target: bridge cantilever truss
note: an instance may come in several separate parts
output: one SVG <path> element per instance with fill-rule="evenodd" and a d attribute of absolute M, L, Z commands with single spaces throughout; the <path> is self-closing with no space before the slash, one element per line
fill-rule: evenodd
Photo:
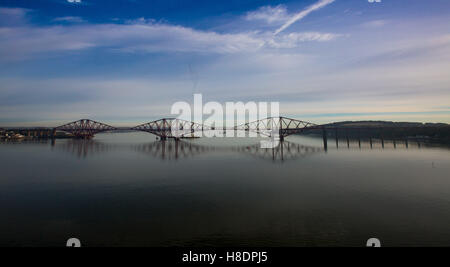
<path fill-rule="evenodd" d="M 75 121 L 55 128 L 54 127 L 54 131 L 62 131 L 70 133 L 79 138 L 92 138 L 95 134 L 108 131 L 117 130 L 117 128 L 111 126 L 106 124 L 87 119 L 80 119 L 82 120 Z"/>
<path fill-rule="evenodd" d="M 282 140 L 286 137 L 293 134 L 302 133 L 303 131 L 315 129 L 322 129 L 323 127 L 316 124 L 304 121 L 282 117 L 272 117 L 264 119 L 244 124 L 236 127 L 237 130 L 241 130 L 258 133 L 266 136 L 271 137 L 277 133 Z"/>
<path fill-rule="evenodd" d="M 170 118 L 168 119 L 162 119 L 147 123 L 131 128 L 131 130 L 141 131 L 151 133 L 158 136 L 162 139 L 172 138 L 195 137 L 195 133 L 202 131 L 212 130 L 215 128 L 197 123 L 179 119 Z"/>
<path fill-rule="evenodd" d="M 234 130 L 240 130 L 257 133 L 263 136 L 272 137 L 276 134 L 282 140 L 287 136 L 300 133 L 306 130 L 323 128 L 324 127 L 309 122 L 292 119 L 284 117 L 272 117 L 248 123 L 235 127 Z M 159 136 L 161 139 L 174 138 L 197 137 L 196 133 L 204 131 L 215 130 L 215 128 L 207 125 L 174 118 L 164 118 L 130 128 L 124 129 L 147 132 Z M 99 133 L 108 131 L 119 130 L 118 128 L 102 123 L 87 119 L 82 119 L 54 128 L 53 131 L 64 131 L 70 133 L 79 138 L 90 138 Z"/>

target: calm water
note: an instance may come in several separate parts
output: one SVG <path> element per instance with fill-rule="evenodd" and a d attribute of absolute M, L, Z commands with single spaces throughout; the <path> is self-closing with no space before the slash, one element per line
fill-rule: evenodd
<path fill-rule="evenodd" d="M 100 134 L 92 141 L 62 140 L 38 142 L 0 143 L 0 246 L 64 246 L 67 238 L 74 237 L 80 238 L 84 246 L 299 246 L 364 246 L 368 238 L 377 237 L 387 246 L 450 246 L 450 151 L 445 148 L 398 144 L 396 150 L 389 141 L 383 150 L 380 143 L 375 143 L 372 150 L 365 141 L 360 149 L 357 142 L 352 142 L 349 150 L 345 141 L 337 149 L 330 139 L 328 152 L 323 151 L 321 139 L 294 136 L 287 138 L 282 151 L 258 150 L 258 139 L 202 139 L 179 142 L 178 150 L 174 141 L 159 142 L 151 135 L 143 133 Z"/>

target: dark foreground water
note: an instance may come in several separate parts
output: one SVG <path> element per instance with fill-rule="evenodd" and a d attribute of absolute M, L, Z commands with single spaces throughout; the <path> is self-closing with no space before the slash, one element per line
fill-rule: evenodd
<path fill-rule="evenodd" d="M 67 238 L 78 237 L 84 246 L 363 246 L 370 237 L 380 238 L 384 246 L 450 246 L 450 154 L 447 148 L 430 148 L 410 142 L 408 149 L 404 144 L 398 144 L 396 149 L 389 141 L 382 150 L 380 142 L 375 143 L 373 149 L 364 141 L 360 150 L 357 142 L 352 142 L 349 150 L 343 141 L 337 151 L 334 142 L 330 141 L 328 152 L 323 151 L 321 139 L 294 136 L 287 138 L 282 151 L 260 150 L 256 139 L 202 139 L 180 142 L 177 149 L 175 142 L 157 142 L 153 136 L 143 133 L 100 134 L 92 141 L 63 140 L 36 142 L 0 143 L 0 246 L 64 246 Z"/>

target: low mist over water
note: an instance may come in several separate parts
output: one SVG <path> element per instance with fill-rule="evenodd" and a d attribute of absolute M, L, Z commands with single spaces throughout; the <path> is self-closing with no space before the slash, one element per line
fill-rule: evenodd
<path fill-rule="evenodd" d="M 444 246 L 450 244 L 450 154 L 447 148 L 415 143 L 408 144 L 385 141 L 384 150 L 380 142 L 374 141 L 372 149 L 368 142 L 350 141 L 350 147 L 344 139 L 337 149 L 334 140 L 329 140 L 328 151 L 323 150 L 322 138 L 291 136 L 278 149 L 260 149 L 259 139 L 241 138 L 207 138 L 179 141 L 157 141 L 154 136 L 144 133 L 98 134 L 93 140 L 72 140 L 5 142 L 0 144 L 1 175 L 0 180 L 0 246 L 64 246 L 67 238 L 78 237 L 85 246 L 265 246 L 365 246 L 367 239 L 377 237 L 387 246 Z"/>

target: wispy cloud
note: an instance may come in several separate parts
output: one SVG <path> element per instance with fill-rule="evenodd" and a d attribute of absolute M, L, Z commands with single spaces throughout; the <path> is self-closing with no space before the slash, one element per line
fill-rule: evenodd
<path fill-rule="evenodd" d="M 86 22 L 83 18 L 75 16 L 66 16 L 64 17 L 60 17 L 53 19 L 53 21 L 58 22 L 62 22 L 75 23 L 79 23 Z"/>
<path fill-rule="evenodd" d="M 31 11 L 30 9 L 20 8 L 10 8 L 0 7 L 0 27 L 5 26 L 16 25 L 14 26 L 21 25 L 27 22 L 26 15 Z"/>
<path fill-rule="evenodd" d="M 373 21 L 369 21 L 362 24 L 363 27 L 370 28 L 376 28 L 384 26 L 389 23 L 388 22 L 387 20 L 371 20 Z"/>
<path fill-rule="evenodd" d="M 318 41 L 320 42 L 333 40 L 340 36 L 336 34 L 315 32 L 293 33 L 275 36 L 270 32 L 251 31 L 238 33 L 220 33 L 212 31 L 197 30 L 192 28 L 160 22 L 150 19 L 141 18 L 136 20 L 130 20 L 125 23 L 95 24 L 86 23 L 78 24 L 85 22 L 81 17 L 67 16 L 53 19 L 54 22 L 60 22 L 59 25 L 39 26 L 26 23 L 24 24 L 0 26 L 1 37 L 0 42 L 0 57 L 2 61 L 9 60 L 25 59 L 38 54 L 48 52 L 85 50 L 91 48 L 104 48 L 111 51 L 132 53 L 181 52 L 210 53 L 227 54 L 231 53 L 254 52 L 264 48 L 273 49 L 293 48 L 304 42 Z M 22 18 L 27 12 L 21 9 L 13 10 L 2 10 L 9 13 L 9 17 Z M 0 22 L 4 20 L 0 18 Z"/>
<path fill-rule="evenodd" d="M 246 20 L 252 21 L 255 20 L 259 20 L 264 21 L 270 24 L 277 23 L 283 23 L 287 21 L 290 17 L 287 11 L 287 7 L 283 5 L 279 5 L 274 7 L 270 6 L 265 6 L 261 7 L 257 10 L 249 12 L 245 15 Z"/>
<path fill-rule="evenodd" d="M 0 10 L 0 15 L 5 16 L 20 18 L 26 15 L 26 13 L 30 11 L 29 9 L 19 8 L 13 8 L 1 7 Z"/>
<path fill-rule="evenodd" d="M 263 40 L 253 37 L 251 33 L 233 34 L 222 34 L 211 32 L 200 31 L 189 28 L 164 24 L 100 24 L 90 25 L 63 25 L 47 27 L 36 27 L 0 28 L 3 37 L 0 41 L 0 54 L 3 59 L 25 58 L 36 53 L 79 50 L 90 48 L 101 47 L 124 52 L 187 52 L 210 53 L 234 53 L 258 49 L 264 45 Z"/>
<path fill-rule="evenodd" d="M 293 16 L 284 24 L 278 29 L 276 30 L 274 34 L 276 35 L 283 31 L 294 23 L 302 19 L 308 15 L 312 12 L 322 8 L 334 2 L 336 0 L 321 0 L 316 3 L 315 4 L 310 6 L 298 13 Z"/>
<path fill-rule="evenodd" d="M 341 36 L 340 34 L 329 33 L 313 32 L 298 32 L 296 33 L 292 33 L 284 35 L 280 35 L 268 40 L 268 46 L 275 48 L 293 48 L 298 47 L 300 43 L 313 41 L 322 42 L 331 41 Z"/>

